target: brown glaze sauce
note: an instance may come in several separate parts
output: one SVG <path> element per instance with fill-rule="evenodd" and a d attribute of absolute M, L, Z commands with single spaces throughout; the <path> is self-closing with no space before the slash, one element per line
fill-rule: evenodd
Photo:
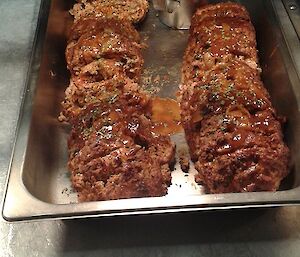
<path fill-rule="evenodd" d="M 152 112 L 152 120 L 155 124 L 154 129 L 155 132 L 162 135 L 170 135 L 178 133 L 182 131 L 183 131 L 183 129 L 180 122 L 180 109 L 178 103 L 174 99 L 166 98 L 155 97 L 151 100 Z"/>
<path fill-rule="evenodd" d="M 254 132 L 253 128 L 257 127 L 261 130 L 267 131 L 272 129 L 272 122 L 270 123 L 270 115 L 261 115 L 259 114 L 252 116 L 244 110 L 233 109 L 228 113 L 227 120 L 228 120 L 227 131 L 229 128 L 229 133 L 225 140 L 218 149 L 218 153 L 222 154 L 226 154 L 234 151 L 243 147 L 245 144 L 249 136 L 255 136 L 255 134 L 249 132 Z M 255 141 L 255 137 L 253 140 Z"/>

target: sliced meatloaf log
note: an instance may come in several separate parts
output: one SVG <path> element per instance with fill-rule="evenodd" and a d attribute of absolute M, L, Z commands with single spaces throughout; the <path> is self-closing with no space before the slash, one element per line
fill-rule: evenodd
<path fill-rule="evenodd" d="M 193 16 L 192 19 L 191 23 L 190 34 L 194 34 L 198 28 L 199 28 L 202 21 L 205 20 L 209 19 L 211 20 L 215 18 L 236 18 L 240 20 L 250 21 L 250 17 L 248 12 L 245 7 L 239 4 L 231 2 L 225 2 L 227 3 L 223 3 L 207 5 L 206 4 L 205 8 L 199 8 Z"/>
<path fill-rule="evenodd" d="M 133 23 L 137 23 L 141 21 L 146 15 L 149 9 L 149 4 L 147 0 L 113 0 L 109 1 L 105 0 L 94 0 L 90 1 L 88 0 L 84 0 L 79 3 L 74 5 L 73 9 L 69 12 L 74 16 L 75 21 L 83 17 L 93 17 L 98 16 L 108 18 L 113 18 L 121 20 L 127 20 Z"/>
<path fill-rule="evenodd" d="M 120 98 L 113 104 L 108 104 L 104 102 L 90 105 L 83 111 L 78 119 L 74 124 L 69 140 L 69 169 L 71 173 L 72 184 L 79 194 L 79 201 L 86 201 L 116 199 L 134 197 L 158 196 L 165 195 L 171 180 L 169 165 L 172 163 L 174 156 L 174 146 L 171 142 L 169 137 L 160 136 L 153 133 L 153 124 L 146 116 L 140 113 L 140 104 L 136 109 L 132 106 L 128 106 L 129 101 Z"/>
<path fill-rule="evenodd" d="M 114 34 L 118 34 L 122 36 L 127 38 L 133 42 L 140 43 L 140 35 L 134 27 L 129 21 L 123 20 L 119 20 L 110 18 L 96 17 L 90 17 L 84 18 L 84 17 L 74 22 L 71 28 L 68 39 L 69 42 L 73 41 L 77 41 L 81 36 L 86 35 L 92 36 L 101 32 L 111 33 Z"/>
<path fill-rule="evenodd" d="M 77 42 L 73 42 L 69 43 L 66 49 L 66 59 L 68 66 L 68 68 L 73 76 L 81 75 L 82 72 L 86 73 L 87 65 L 95 61 L 101 64 L 102 59 L 109 59 L 115 61 L 113 66 L 109 66 L 110 70 L 112 67 L 116 69 L 119 68 L 127 75 L 131 78 L 139 79 L 143 63 L 143 60 L 140 47 L 121 35 L 102 31 L 94 35 L 85 34 L 79 38 Z M 94 66 L 90 73 L 91 74 L 95 73 Z M 100 75 L 103 73 L 99 70 Z"/>
<path fill-rule="evenodd" d="M 250 66 L 254 68 L 258 68 L 257 65 L 258 60 L 257 55 L 255 33 L 254 29 L 251 23 L 248 21 L 236 18 L 228 17 L 213 17 L 202 20 L 199 24 L 199 26 L 193 29 L 194 34 L 190 34 L 189 42 L 184 56 L 183 73 L 182 79 L 184 83 L 191 80 L 196 81 L 202 77 L 204 71 L 209 69 L 219 62 L 221 62 L 224 57 L 229 56 L 229 58 L 238 58 L 245 61 Z"/>
<path fill-rule="evenodd" d="M 70 84 L 65 93 L 65 99 L 62 104 L 63 109 L 61 114 L 64 116 L 64 120 L 71 122 L 75 118 L 89 105 L 94 103 L 104 102 L 108 104 L 113 104 L 116 102 L 126 102 L 127 109 L 132 107 L 136 111 L 140 109 L 146 114 L 150 108 L 148 105 L 149 100 L 149 96 L 141 91 L 136 83 L 127 78 L 123 77 L 114 77 L 114 78 L 100 82 L 89 83 L 85 83 L 78 81 L 71 80 Z"/>
<path fill-rule="evenodd" d="M 288 173 L 289 150 L 284 143 L 280 122 L 271 104 L 269 95 L 262 83 L 257 63 L 255 66 L 245 60 L 248 59 L 257 62 L 256 52 L 251 50 L 255 47 L 255 35 L 252 29 L 239 30 L 247 32 L 241 38 L 239 34 L 238 47 L 244 48 L 243 54 L 250 50 L 248 55 L 243 58 L 232 52 L 225 52 L 231 47 L 226 45 L 226 40 L 230 41 L 238 24 L 243 28 L 247 27 L 246 23 L 251 21 L 244 17 L 239 17 L 240 23 L 226 22 L 233 25 L 228 28 L 232 33 L 223 38 L 218 36 L 210 36 L 211 31 L 194 27 L 194 31 L 200 31 L 201 37 L 206 39 L 205 33 L 208 33 L 207 38 L 211 39 L 210 45 L 214 50 L 207 52 L 205 48 L 200 48 L 204 41 L 193 40 L 192 33 L 185 58 L 190 58 L 189 54 L 196 49 L 203 58 L 196 64 L 198 71 L 191 76 L 187 71 L 186 67 L 183 68 L 183 79 L 184 83 L 181 87 L 179 100 L 181 109 L 182 123 L 184 127 L 192 158 L 195 162 L 195 166 L 198 171 L 196 181 L 204 186 L 209 193 L 256 191 L 274 191 L 278 189 L 281 181 Z M 217 10 L 223 9 L 224 18 L 229 13 L 228 19 L 236 20 L 237 16 L 231 17 L 235 12 L 225 5 L 219 4 Z M 214 20 L 219 19 L 219 14 L 213 15 L 213 7 L 209 6 L 207 11 Z M 195 14 L 206 13 L 204 9 Z M 224 45 L 227 50 L 223 51 Z"/>
<path fill-rule="evenodd" d="M 71 173 L 71 182 L 81 201 L 103 200 L 138 197 L 161 196 L 167 194 L 167 189 L 171 182 L 170 167 L 174 161 L 175 147 L 168 136 L 162 136 L 158 134 L 157 125 L 151 121 L 151 98 L 134 83 L 139 80 L 143 63 L 141 51 L 140 37 L 132 24 L 141 20 L 148 10 L 148 2 L 144 0 L 133 1 L 105 0 L 91 1 L 83 0 L 74 6 L 72 12 L 76 20 L 70 31 L 70 35 L 66 52 L 67 65 L 71 73 L 70 85 L 66 90 L 60 120 L 68 122 L 71 126 L 71 131 L 68 141 L 69 157 L 68 166 Z"/>

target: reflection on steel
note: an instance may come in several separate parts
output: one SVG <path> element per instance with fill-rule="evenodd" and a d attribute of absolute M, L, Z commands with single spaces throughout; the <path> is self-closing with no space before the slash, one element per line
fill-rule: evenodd
<path fill-rule="evenodd" d="M 283 0 L 282 2 L 284 5 L 289 16 L 298 35 L 299 41 L 300 39 L 300 16 L 299 1 L 293 0 Z M 297 43 L 299 46 L 299 42 L 297 41 L 293 43 Z"/>
<path fill-rule="evenodd" d="M 197 0 L 153 0 L 154 9 L 155 9 L 159 11 L 159 18 L 163 24 L 164 24 L 172 28 L 179 29 L 189 29 L 191 22 L 191 18 L 197 7 L 201 1 Z"/>

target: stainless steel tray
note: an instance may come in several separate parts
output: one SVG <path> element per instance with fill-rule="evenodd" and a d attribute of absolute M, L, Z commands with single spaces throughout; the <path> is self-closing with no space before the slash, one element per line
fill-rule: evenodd
<path fill-rule="evenodd" d="M 16 139 L 11 161 L 3 207 L 3 217 L 9 221 L 50 218 L 65 218 L 160 213 L 214 209 L 224 209 L 263 206 L 274 206 L 300 203 L 300 158 L 298 149 L 300 145 L 300 116 L 299 112 L 300 96 L 299 72 L 300 68 L 300 52 L 299 39 L 286 10 L 283 2 L 279 0 L 260 1 L 260 0 L 239 1 L 247 7 L 251 15 L 256 31 L 261 65 L 263 69 L 263 80 L 272 97 L 273 103 L 279 114 L 286 116 L 288 121 L 285 130 L 285 139 L 291 150 L 292 157 L 290 174 L 283 182 L 279 192 L 234 193 L 226 194 L 203 194 L 203 190 L 193 181 L 193 166 L 188 174 L 182 172 L 177 163 L 172 175 L 172 183 L 167 196 L 81 203 L 77 203 L 76 193 L 72 192 L 67 169 L 67 152 L 66 139 L 69 131 L 56 120 L 69 78 L 64 57 L 64 51 L 66 44 L 66 34 L 71 22 L 68 11 L 73 2 L 69 1 L 52 0 L 54 1 L 42 1 L 32 59 L 24 94 L 24 99 L 20 114 Z M 161 24 L 156 16 L 155 11 L 151 10 L 145 21 L 140 25 L 139 29 L 149 46 L 145 53 L 145 69 L 142 84 L 149 89 L 159 89 L 158 96 L 174 98 L 180 79 L 180 72 L 182 57 L 187 41 L 187 31 L 172 30 Z M 186 150 L 183 133 L 172 137 L 176 143 L 178 151 Z"/>

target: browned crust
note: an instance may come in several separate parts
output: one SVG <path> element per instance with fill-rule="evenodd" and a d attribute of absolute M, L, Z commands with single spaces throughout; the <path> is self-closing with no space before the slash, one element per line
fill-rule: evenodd
<path fill-rule="evenodd" d="M 84 17 L 74 22 L 70 30 L 70 33 L 68 38 L 69 42 L 72 41 L 76 41 L 83 35 L 91 35 L 96 34 L 103 31 L 107 31 L 109 33 L 115 33 L 123 36 L 134 42 L 139 43 L 140 41 L 140 35 L 134 27 L 129 21 L 100 17 L 90 17 L 84 18 Z"/>
<path fill-rule="evenodd" d="M 202 21 L 209 19 L 228 17 L 229 18 L 236 18 L 240 20 L 250 21 L 250 17 L 248 12 L 245 7 L 239 4 L 231 2 L 228 2 L 224 3 L 206 5 L 204 8 L 199 8 L 193 16 L 192 18 L 190 32 L 192 34 L 194 33 L 194 29 L 200 27 Z"/>
<path fill-rule="evenodd" d="M 146 105 L 149 100 L 149 96 L 139 89 L 138 85 L 129 79 L 125 77 L 118 77 L 118 76 L 111 79 L 102 81 L 101 82 L 85 83 L 81 81 L 75 81 L 71 80 L 69 87 L 66 89 L 64 102 L 62 104 L 63 109 L 62 114 L 65 118 L 66 121 L 72 122 L 88 105 L 103 102 L 108 104 L 112 104 L 119 101 L 123 101 L 120 99 L 125 99 L 129 101 L 127 105 L 132 101 L 135 101 L 135 105 L 137 109 Z"/>
<path fill-rule="evenodd" d="M 147 13 L 149 9 L 149 4 L 147 0 L 113 0 L 109 1 L 105 0 L 96 0 L 92 1 L 82 1 L 79 3 L 74 5 L 73 10 L 72 8 L 71 13 L 74 17 L 75 21 L 83 17 L 99 17 L 112 18 L 120 20 L 127 20 L 133 23 L 137 23 L 143 20 Z"/>
<path fill-rule="evenodd" d="M 73 75 L 78 75 L 83 67 L 88 64 L 94 61 L 98 60 L 102 58 L 111 59 L 116 61 L 127 70 L 132 70 L 132 73 L 136 73 L 138 78 L 140 75 L 143 63 L 143 59 L 139 45 L 133 43 L 125 37 L 118 34 L 108 33 L 103 31 L 94 35 L 82 35 L 76 43 L 72 41 L 67 45 L 66 52 L 66 59 L 68 68 Z"/>
<path fill-rule="evenodd" d="M 252 24 L 248 21 L 227 17 L 218 17 L 211 19 L 207 19 L 198 27 L 194 29 L 195 33 L 190 35 L 188 46 L 185 52 L 182 74 L 183 73 L 182 82 L 195 80 L 193 79 L 201 78 L 201 72 L 208 70 L 216 64 L 226 58 L 238 58 L 243 60 L 251 66 L 253 67 L 257 67 L 258 60 L 256 46 L 255 31 Z"/>

